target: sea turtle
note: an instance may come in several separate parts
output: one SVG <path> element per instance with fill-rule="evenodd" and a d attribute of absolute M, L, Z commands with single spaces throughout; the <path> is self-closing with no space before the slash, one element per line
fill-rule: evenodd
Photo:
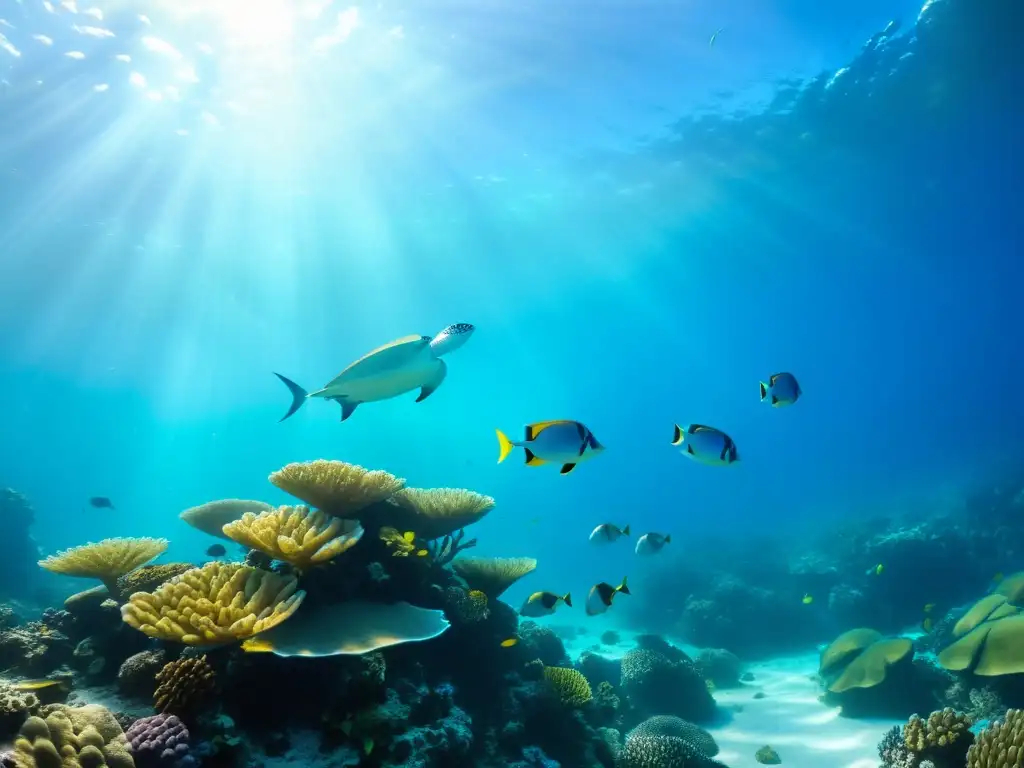
<path fill-rule="evenodd" d="M 389 399 L 418 388 L 421 390 L 416 402 L 422 401 L 438 388 L 446 376 L 447 366 L 440 357 L 462 346 L 476 329 L 469 323 L 457 323 L 446 327 L 434 337 L 413 335 L 400 338 L 371 351 L 350 365 L 320 390 L 309 392 L 279 373 L 274 373 L 291 391 L 293 401 L 288 411 L 279 421 L 284 421 L 296 412 L 308 398 L 317 397 L 338 402 L 341 407 L 341 421 L 348 419 L 360 403 Z"/>

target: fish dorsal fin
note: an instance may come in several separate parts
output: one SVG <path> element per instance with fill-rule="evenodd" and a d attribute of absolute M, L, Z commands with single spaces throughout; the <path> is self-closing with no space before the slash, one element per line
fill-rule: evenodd
<path fill-rule="evenodd" d="M 534 454 L 527 448 L 524 448 L 526 459 L 526 466 L 540 466 L 548 463 Z"/>
<path fill-rule="evenodd" d="M 776 381 L 780 374 L 774 374 L 770 377 L 769 381 L 769 385 L 774 386 L 775 385 Z"/>
<path fill-rule="evenodd" d="M 527 442 L 535 440 L 544 430 L 552 426 L 564 424 L 573 423 L 566 420 L 552 420 L 532 424 L 526 426 L 525 439 Z"/>
<path fill-rule="evenodd" d="M 576 465 L 575 463 L 567 463 L 562 466 L 560 470 L 560 474 L 564 475 L 572 472 Z"/>
<path fill-rule="evenodd" d="M 699 432 L 712 431 L 718 431 L 713 428 L 705 425 L 695 424 L 691 424 L 688 430 L 689 434 L 694 434 Z"/>

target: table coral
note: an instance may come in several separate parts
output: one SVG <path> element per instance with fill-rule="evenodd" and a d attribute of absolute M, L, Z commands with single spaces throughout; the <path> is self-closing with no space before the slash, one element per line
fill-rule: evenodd
<path fill-rule="evenodd" d="M 496 599 L 513 584 L 524 576 L 536 569 L 537 561 L 532 558 L 467 558 L 456 559 L 451 566 L 457 574 L 464 579 L 471 590 L 479 590 L 492 599 Z"/>
<path fill-rule="evenodd" d="M 394 494 L 391 498 L 397 508 L 393 519 L 387 523 L 403 530 L 412 530 L 420 537 L 430 540 L 453 534 L 457 531 L 479 521 L 495 507 L 494 498 L 468 490 L 447 488 L 431 489 L 405 488 Z"/>
<path fill-rule="evenodd" d="M 98 579 L 115 595 L 117 588 L 117 579 L 156 558 L 167 549 L 168 540 L 144 537 L 140 538 L 112 538 L 64 550 L 39 561 L 41 567 L 52 572 L 68 576 Z"/>
<path fill-rule="evenodd" d="M 368 470 L 358 465 L 322 459 L 303 463 L 291 463 L 270 475 L 269 480 L 277 487 L 312 506 L 329 514 L 343 516 L 356 512 L 374 503 L 386 500 L 405 486 L 405 480 L 381 470 Z"/>

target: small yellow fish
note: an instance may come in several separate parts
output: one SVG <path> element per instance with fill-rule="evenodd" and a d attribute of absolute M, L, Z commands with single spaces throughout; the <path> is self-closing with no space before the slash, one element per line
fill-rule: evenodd
<path fill-rule="evenodd" d="M 506 648 L 513 647 L 518 643 L 519 639 L 518 637 L 511 637 L 499 643 L 501 647 Z"/>
<path fill-rule="evenodd" d="M 374 746 L 374 740 L 369 737 L 365 737 L 363 741 L 363 746 L 365 755 L 369 756 L 373 750 Z"/>
<path fill-rule="evenodd" d="M 806 605 L 810 605 L 813 601 L 813 597 L 809 594 L 805 594 L 803 598 L 802 599 L 802 603 Z"/>
<path fill-rule="evenodd" d="M 934 609 L 936 604 L 932 603 L 929 603 L 924 606 L 924 611 L 925 613 L 929 613 Z"/>
<path fill-rule="evenodd" d="M 933 621 L 931 617 L 925 617 L 921 624 L 921 626 L 924 632 L 927 633 L 931 631 L 933 627 Z"/>
<path fill-rule="evenodd" d="M 420 557 L 424 557 L 429 555 L 429 551 L 425 549 L 421 549 L 416 552 L 416 556 Z"/>
<path fill-rule="evenodd" d="M 874 571 L 875 575 L 880 575 L 884 572 L 884 568 L 883 564 L 879 563 L 875 568 Z"/>
<path fill-rule="evenodd" d="M 19 691 L 26 692 L 36 691 L 65 685 L 64 681 L 45 679 L 32 679 L 22 681 L 15 683 L 13 687 Z"/>

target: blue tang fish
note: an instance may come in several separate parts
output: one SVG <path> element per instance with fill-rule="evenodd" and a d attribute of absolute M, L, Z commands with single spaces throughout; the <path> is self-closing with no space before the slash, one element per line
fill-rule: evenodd
<path fill-rule="evenodd" d="M 740 460 L 734 440 L 726 434 L 717 428 L 696 424 L 690 424 L 684 429 L 675 424 L 672 445 L 677 447 L 689 458 L 704 464 L 725 466 Z"/>
<path fill-rule="evenodd" d="M 769 402 L 772 407 L 782 407 L 794 404 L 802 393 L 796 378 L 791 373 L 784 372 L 771 375 L 768 383 L 760 382 L 760 397 L 762 402 Z"/>
<path fill-rule="evenodd" d="M 568 420 L 553 420 L 526 425 L 524 441 L 513 442 L 500 430 L 496 430 L 499 443 L 499 463 L 505 460 L 514 447 L 524 447 L 527 466 L 538 466 L 552 462 L 561 464 L 560 474 L 567 474 L 573 470 L 578 463 L 591 459 L 604 450 L 591 431 L 580 422 Z"/>

